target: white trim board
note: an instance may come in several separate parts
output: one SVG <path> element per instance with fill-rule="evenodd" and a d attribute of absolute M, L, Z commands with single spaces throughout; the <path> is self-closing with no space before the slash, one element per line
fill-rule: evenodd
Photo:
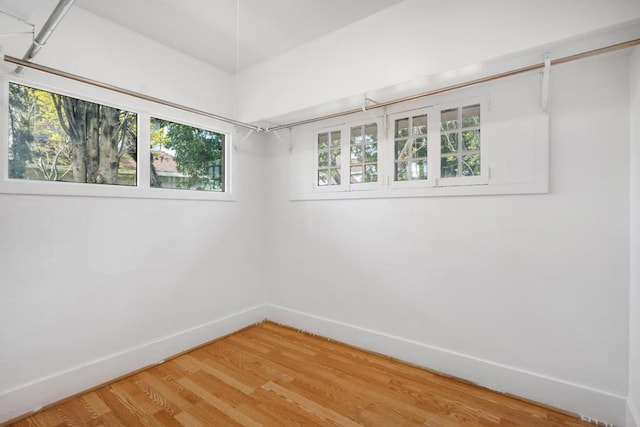
<path fill-rule="evenodd" d="M 259 305 L 180 332 L 87 363 L 8 390 L 0 394 L 0 424 L 7 421 L 38 410 L 44 406 L 54 403 L 140 369 L 159 363 L 165 358 L 171 357 L 202 344 L 235 332 L 251 325 L 265 320 L 265 305 Z"/>
<path fill-rule="evenodd" d="M 161 339 L 143 344 L 3 392 L 0 396 L 0 423 L 36 411 L 45 406 L 148 366 L 212 340 L 219 338 L 266 319 L 392 357 L 466 380 L 488 388 L 529 399 L 620 426 L 639 427 L 637 412 L 630 402 L 624 397 L 526 371 L 438 348 L 417 342 L 271 304 L 256 306 Z"/>
<path fill-rule="evenodd" d="M 490 389 L 528 399 L 618 426 L 625 426 L 627 401 L 625 397 L 512 367 L 435 347 L 422 343 L 386 334 L 275 305 L 269 303 L 266 308 L 266 318 L 274 322 L 319 335 L 392 357 L 439 372 L 469 381 Z"/>

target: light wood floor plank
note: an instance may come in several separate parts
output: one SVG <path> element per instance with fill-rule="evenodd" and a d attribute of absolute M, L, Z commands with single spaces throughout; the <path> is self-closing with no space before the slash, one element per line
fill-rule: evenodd
<path fill-rule="evenodd" d="M 504 427 L 515 426 L 538 427 L 576 427 L 589 425 L 575 417 L 555 410 L 491 391 L 379 355 L 271 323 L 265 322 L 214 342 L 149 369 L 46 409 L 12 424 L 16 427 L 101 426 L 183 426 L 187 427 L 222 426 L 298 426 L 302 425 L 369 426 L 409 426 L 413 425 L 441 427 L 470 426 Z"/>

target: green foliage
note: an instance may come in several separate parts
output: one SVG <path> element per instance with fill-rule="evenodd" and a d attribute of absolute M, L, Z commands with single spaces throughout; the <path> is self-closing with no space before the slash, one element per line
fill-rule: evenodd
<path fill-rule="evenodd" d="M 224 164 L 223 152 L 224 142 L 224 135 L 214 132 L 181 124 L 153 118 L 151 138 L 154 146 L 163 146 L 175 153 L 174 158 L 177 170 L 186 176 L 178 185 L 182 188 L 213 191 L 224 191 L 224 174 L 222 169 Z"/>
<path fill-rule="evenodd" d="M 114 184 L 119 183 L 118 173 L 122 158 L 126 158 L 129 175 L 133 175 L 133 182 L 126 185 L 135 185 L 137 137 L 137 116 L 133 113 L 14 83 L 9 83 L 9 174 L 10 178 L 62 181 L 89 182 Z M 98 174 L 103 179 L 97 180 Z M 111 174 L 107 173 L 110 168 Z"/>
<path fill-rule="evenodd" d="M 34 98 L 27 88 L 10 82 L 9 87 L 9 177 L 14 178 L 21 179 L 25 177 L 27 163 L 31 160 L 31 152 L 29 146 L 34 140 L 32 123 L 35 107 L 35 102 Z"/>

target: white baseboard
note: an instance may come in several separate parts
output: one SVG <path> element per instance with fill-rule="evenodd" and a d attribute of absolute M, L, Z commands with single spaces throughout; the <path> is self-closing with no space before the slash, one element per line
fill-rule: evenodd
<path fill-rule="evenodd" d="M 392 357 L 449 375 L 463 379 L 494 390 L 518 396 L 618 426 L 625 426 L 627 402 L 625 397 L 512 367 L 435 347 L 422 343 L 339 322 L 275 305 L 268 304 L 266 308 L 266 316 L 269 320 Z"/>
<path fill-rule="evenodd" d="M 162 360 L 207 342 L 239 330 L 250 325 L 265 320 L 265 305 L 259 305 L 154 341 L 145 343 L 118 353 L 71 368 L 14 388 L 0 394 L 0 424 L 12 419 L 34 411 L 40 408 L 140 369 L 157 363 Z"/>
<path fill-rule="evenodd" d="M 625 426 L 628 427 L 640 427 L 640 413 L 638 409 L 629 397 L 627 404 L 627 412 L 626 416 L 627 420 Z"/>

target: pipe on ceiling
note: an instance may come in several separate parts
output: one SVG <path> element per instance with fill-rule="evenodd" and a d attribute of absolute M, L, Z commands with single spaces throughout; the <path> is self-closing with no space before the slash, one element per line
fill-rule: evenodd
<path fill-rule="evenodd" d="M 38 53 L 45 44 L 58 25 L 75 2 L 75 0 L 60 0 L 55 8 L 33 41 L 23 58 L 24 61 L 31 61 Z M 24 67 L 18 66 L 15 71 L 16 74 L 20 74 L 24 71 Z"/>

